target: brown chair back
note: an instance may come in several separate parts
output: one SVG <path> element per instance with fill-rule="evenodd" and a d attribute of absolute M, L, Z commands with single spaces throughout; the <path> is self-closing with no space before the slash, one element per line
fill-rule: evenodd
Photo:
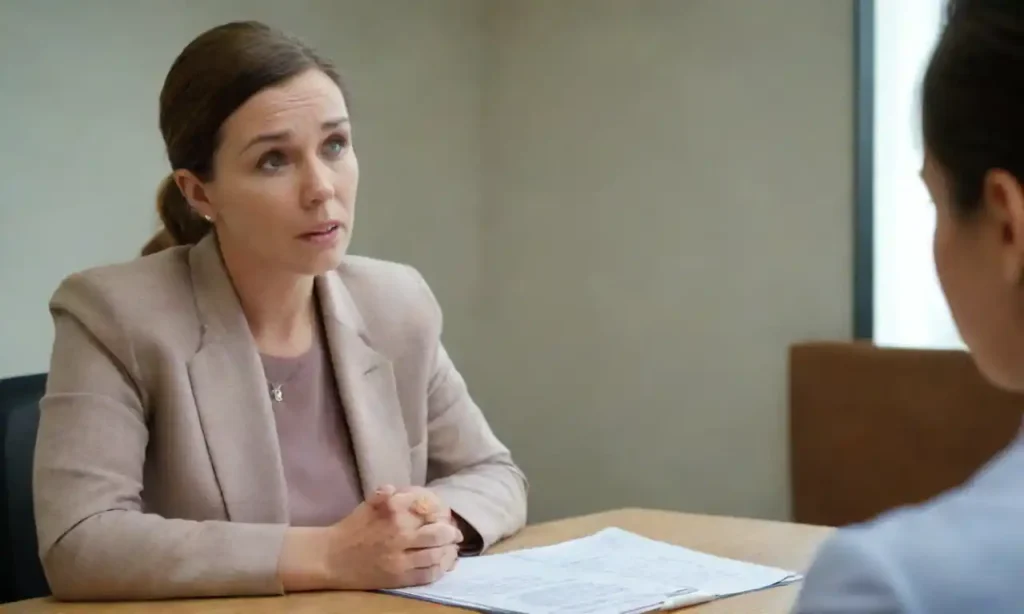
<path fill-rule="evenodd" d="M 881 348 L 865 343 L 801 343 L 790 348 L 790 451 L 793 517 L 796 522 L 837 526 L 858 522 L 899 506 L 921 502 L 963 482 L 1009 442 L 1020 431 L 1024 396 L 998 390 L 981 376 L 967 352 Z"/>

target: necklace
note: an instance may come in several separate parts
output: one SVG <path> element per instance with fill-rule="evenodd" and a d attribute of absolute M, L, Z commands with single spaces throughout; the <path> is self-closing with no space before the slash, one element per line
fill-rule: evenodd
<path fill-rule="evenodd" d="M 267 360 L 265 356 L 264 361 L 264 370 L 268 385 L 269 396 L 273 402 L 280 403 L 284 401 L 284 393 L 283 389 L 284 385 L 291 381 L 301 369 L 305 361 L 305 356 L 294 359 L 292 369 L 287 376 L 276 383 L 273 381 L 267 368 Z M 280 365 L 272 362 L 275 367 Z"/>
<path fill-rule="evenodd" d="M 310 347 L 305 353 L 293 358 L 279 358 L 271 356 L 261 355 L 265 374 L 268 385 L 268 391 L 271 401 L 275 403 L 281 403 L 284 399 L 283 387 L 291 381 L 302 369 L 310 359 L 316 356 L 319 350 L 319 329 L 314 326 L 312 343 Z M 287 376 L 274 382 L 269 372 L 274 371 L 278 374 L 287 366 L 291 367 Z"/>

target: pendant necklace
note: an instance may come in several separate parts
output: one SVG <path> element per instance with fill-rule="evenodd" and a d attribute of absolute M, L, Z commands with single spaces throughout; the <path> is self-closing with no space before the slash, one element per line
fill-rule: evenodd
<path fill-rule="evenodd" d="M 283 386 L 289 382 L 300 370 L 303 366 L 305 362 L 304 357 L 297 359 L 297 363 L 287 377 L 277 383 L 272 382 L 270 376 L 264 364 L 264 369 L 268 384 L 268 390 L 270 398 L 273 402 L 280 403 L 284 400 Z"/>

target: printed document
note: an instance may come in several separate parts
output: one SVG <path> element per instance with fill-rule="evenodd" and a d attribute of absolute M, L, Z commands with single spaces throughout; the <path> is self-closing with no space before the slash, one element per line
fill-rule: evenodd
<path fill-rule="evenodd" d="M 436 583 L 427 586 L 383 592 L 484 612 L 504 614 L 635 614 L 677 608 L 798 581 L 801 577 L 795 572 L 718 557 L 651 539 L 617 528 L 609 528 L 587 537 L 554 545 L 500 554 L 461 559 L 455 569 Z"/>

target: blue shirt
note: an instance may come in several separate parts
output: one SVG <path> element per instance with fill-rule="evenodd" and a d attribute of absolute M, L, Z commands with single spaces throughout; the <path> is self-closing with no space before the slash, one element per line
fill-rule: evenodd
<path fill-rule="evenodd" d="M 891 511 L 870 522 L 839 529 L 825 542 L 807 574 L 793 612 L 797 614 L 909 614 L 1024 613 L 1024 437 L 1019 437 L 964 484 L 919 506 L 910 506 Z"/>

